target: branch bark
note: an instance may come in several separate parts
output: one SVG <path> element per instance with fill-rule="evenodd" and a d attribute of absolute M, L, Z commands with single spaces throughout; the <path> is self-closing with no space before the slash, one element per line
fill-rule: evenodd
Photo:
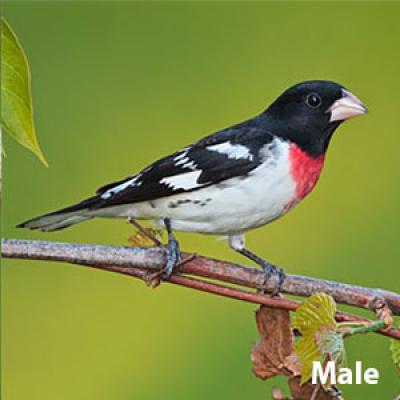
<path fill-rule="evenodd" d="M 120 273 L 146 280 L 150 273 L 160 270 L 165 264 L 165 249 L 161 247 L 149 248 L 107 246 L 60 243 L 24 240 L 2 239 L 2 256 L 6 258 L 55 261 L 82 265 Z M 241 289 L 184 276 L 188 274 L 251 288 L 263 287 L 263 274 L 260 270 L 209 258 L 201 256 L 197 256 L 180 267 L 180 273 L 174 275 L 169 279 L 170 283 L 181 285 L 194 289 L 258 304 L 262 304 L 272 308 L 282 308 L 294 311 L 299 304 L 295 301 L 283 298 L 275 298 Z M 344 304 L 373 311 L 377 314 L 382 307 L 387 307 L 395 315 L 400 315 L 400 294 L 380 289 L 374 289 L 331 281 L 295 275 L 288 275 L 282 286 L 281 292 L 298 296 L 309 296 L 316 292 L 323 292 L 332 296 L 337 303 Z M 336 317 L 338 321 L 351 321 L 368 322 L 369 320 L 350 314 L 338 312 Z M 400 330 L 393 329 L 383 330 L 380 333 L 400 340 Z M 183 254 L 184 258 L 192 256 L 189 254 Z"/>

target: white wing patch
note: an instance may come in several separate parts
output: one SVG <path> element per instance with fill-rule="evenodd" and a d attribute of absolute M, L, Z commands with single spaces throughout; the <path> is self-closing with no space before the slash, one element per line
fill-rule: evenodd
<path fill-rule="evenodd" d="M 189 158 L 187 156 L 183 157 L 183 154 L 182 156 L 178 156 L 173 159 L 177 162 L 175 162 L 175 166 L 178 166 L 186 163 L 189 162 Z"/>
<path fill-rule="evenodd" d="M 228 156 L 228 158 L 235 159 L 239 159 L 243 158 L 248 160 L 253 161 L 253 156 L 250 151 L 247 147 L 239 144 L 232 144 L 229 142 L 222 143 L 210 146 L 207 147 L 207 150 L 215 151 L 219 153 L 224 154 Z"/>
<path fill-rule="evenodd" d="M 182 166 L 182 168 L 185 168 L 190 169 L 194 171 L 197 169 L 197 165 L 195 161 L 190 159 L 188 156 L 188 152 L 190 148 L 186 148 L 182 150 L 181 150 L 178 155 L 174 157 L 174 165 L 177 166 Z"/>
<path fill-rule="evenodd" d="M 189 160 L 183 164 L 182 167 L 185 168 L 195 171 L 197 169 L 197 165 L 195 161 L 189 161 Z"/>
<path fill-rule="evenodd" d="M 170 187 L 174 189 L 179 189 L 190 190 L 202 186 L 197 181 L 202 172 L 203 171 L 193 171 L 195 172 L 190 172 L 170 177 L 167 177 L 160 180 L 160 184 L 165 184 Z"/>
<path fill-rule="evenodd" d="M 178 161 L 178 162 L 184 158 L 186 158 L 188 151 L 190 148 L 191 147 L 187 147 L 179 151 L 177 155 L 174 157 L 174 161 Z"/>
<path fill-rule="evenodd" d="M 137 175 L 131 179 L 130 179 L 123 183 L 111 188 L 102 194 L 101 197 L 103 199 L 107 199 L 114 195 L 115 194 L 120 192 L 131 186 L 140 186 L 142 182 L 138 181 L 142 175 L 143 174 L 139 174 Z"/>

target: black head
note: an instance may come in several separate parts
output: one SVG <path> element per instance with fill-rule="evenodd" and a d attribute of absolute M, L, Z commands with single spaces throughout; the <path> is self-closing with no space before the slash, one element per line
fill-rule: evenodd
<path fill-rule="evenodd" d="M 331 137 L 336 128 L 345 120 L 367 112 L 366 108 L 361 101 L 345 89 L 342 85 L 329 81 L 307 81 L 296 85 L 285 91 L 263 114 L 269 130 L 274 134 L 295 143 L 310 155 L 317 157 L 325 153 Z"/>

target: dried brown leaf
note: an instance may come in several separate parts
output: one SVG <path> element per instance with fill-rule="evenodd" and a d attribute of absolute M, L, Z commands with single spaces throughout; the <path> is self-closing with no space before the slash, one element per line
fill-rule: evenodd
<path fill-rule="evenodd" d="M 343 398 L 340 396 L 336 396 L 334 397 L 330 394 L 324 391 L 323 387 L 316 388 L 318 387 L 310 382 L 303 384 L 301 384 L 301 377 L 291 377 L 288 381 L 289 386 L 293 400 L 311 400 L 309 399 L 318 400 L 334 400 L 332 399 L 339 400 Z M 318 390 L 318 392 L 314 395 L 314 390 Z"/>
<path fill-rule="evenodd" d="M 300 376 L 301 374 L 301 366 L 298 360 L 297 356 L 295 352 L 292 352 L 285 360 L 285 364 L 288 370 L 291 371 L 294 376 Z"/>
<path fill-rule="evenodd" d="M 289 400 L 288 398 L 284 396 L 279 388 L 275 387 L 272 390 L 272 399 L 275 400 Z"/>
<path fill-rule="evenodd" d="M 299 373 L 299 369 L 294 352 L 294 339 L 291 327 L 290 315 L 288 310 L 271 309 L 266 307 L 260 307 L 256 313 L 256 317 L 257 327 L 260 335 L 260 339 L 253 347 L 251 357 L 253 364 L 253 373 L 258 377 L 264 380 L 279 375 L 286 375 L 288 376 Z"/>

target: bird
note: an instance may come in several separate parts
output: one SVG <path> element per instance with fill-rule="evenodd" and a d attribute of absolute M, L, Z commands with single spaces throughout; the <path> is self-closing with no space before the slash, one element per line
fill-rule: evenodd
<path fill-rule="evenodd" d="M 360 100 L 341 84 L 326 80 L 309 80 L 294 85 L 285 90 L 269 107 L 254 117 L 221 130 L 156 161 L 136 174 L 99 188 L 95 195 L 71 206 L 38 217 L 22 223 L 17 227 L 50 231 L 56 231 L 96 217 L 107 218 L 122 218 L 134 220 L 152 220 L 168 233 L 167 256 L 161 279 L 168 279 L 182 260 L 179 243 L 175 236 L 175 231 L 192 232 L 226 237 L 231 248 L 259 265 L 264 272 L 266 286 L 269 279 L 274 279 L 273 295 L 278 293 L 286 276 L 283 270 L 269 263 L 246 247 L 245 235 L 248 231 L 258 228 L 278 219 L 290 211 L 312 191 L 318 181 L 325 162 L 326 152 L 336 129 L 346 120 L 367 113 L 367 108 Z"/>

